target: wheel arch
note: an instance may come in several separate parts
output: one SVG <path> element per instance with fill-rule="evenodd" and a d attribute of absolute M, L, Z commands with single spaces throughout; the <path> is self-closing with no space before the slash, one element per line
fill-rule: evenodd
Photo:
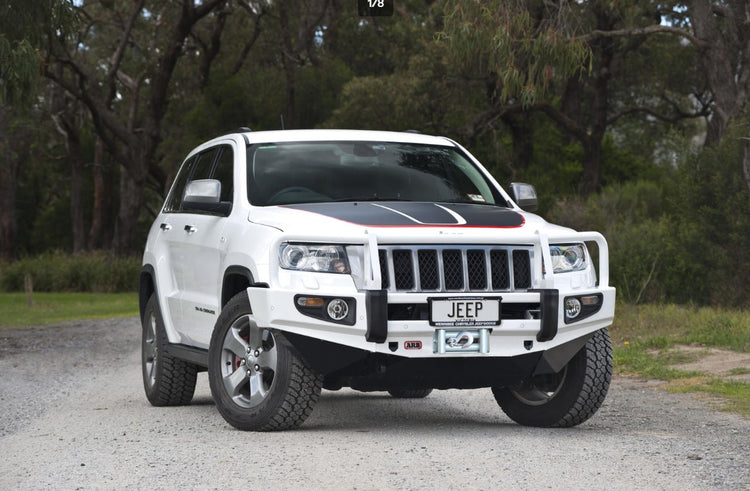
<path fill-rule="evenodd" d="M 226 267 L 222 281 L 221 296 L 221 306 L 222 310 L 226 304 L 237 294 L 245 290 L 249 287 L 255 285 L 254 277 L 249 268 L 237 265 Z"/>
<path fill-rule="evenodd" d="M 142 267 L 139 279 L 139 306 L 140 318 L 142 322 L 147 303 L 151 296 L 156 293 L 156 276 L 155 271 L 152 265 L 147 264 Z"/>

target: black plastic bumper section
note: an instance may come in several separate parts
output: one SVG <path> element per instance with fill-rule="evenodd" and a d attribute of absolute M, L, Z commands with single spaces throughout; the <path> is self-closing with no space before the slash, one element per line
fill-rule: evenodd
<path fill-rule="evenodd" d="M 537 336 L 537 341 L 541 342 L 551 340 L 556 336 L 558 329 L 559 293 L 557 289 L 539 289 L 535 290 L 528 290 L 531 292 L 538 292 L 540 295 L 540 330 Z"/>
<path fill-rule="evenodd" d="M 367 290 L 365 299 L 367 315 L 367 324 L 366 339 L 368 342 L 385 343 L 388 333 L 388 313 L 387 290 Z"/>

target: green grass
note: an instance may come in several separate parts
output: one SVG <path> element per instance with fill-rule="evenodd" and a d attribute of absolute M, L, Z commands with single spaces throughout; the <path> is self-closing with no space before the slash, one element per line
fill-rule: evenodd
<path fill-rule="evenodd" d="M 750 417 L 750 384 L 742 382 L 715 378 L 698 377 L 694 379 L 685 379 L 679 383 L 675 382 L 669 384 L 667 389 L 672 392 L 698 392 L 721 398 L 721 400 L 718 405 L 720 409 L 739 413 Z"/>
<path fill-rule="evenodd" d="M 614 348 L 615 369 L 619 374 L 633 375 L 654 379 L 664 380 L 667 390 L 678 392 L 701 392 L 721 399 L 721 408 L 750 416 L 750 384 L 702 373 L 675 369 L 672 365 L 695 361 L 703 355 L 700 351 L 691 353 L 681 352 L 671 349 L 677 344 L 711 347 L 740 352 L 750 352 L 750 315 L 749 311 L 672 305 L 642 305 L 638 306 L 618 304 L 614 323 L 610 330 Z M 750 372 L 747 367 L 736 367 L 729 375 L 740 375 Z"/>
<path fill-rule="evenodd" d="M 91 319 L 115 317 L 125 317 L 138 315 L 138 297 L 136 293 L 119 293 L 115 294 L 93 293 L 45 293 L 39 292 L 33 294 L 33 306 L 28 308 L 25 293 L 0 293 L 0 329 L 6 329 L 34 325 L 42 325 L 77 319 Z"/>

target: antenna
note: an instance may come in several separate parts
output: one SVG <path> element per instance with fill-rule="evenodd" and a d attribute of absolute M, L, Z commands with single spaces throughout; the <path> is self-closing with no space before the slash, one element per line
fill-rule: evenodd
<path fill-rule="evenodd" d="M 285 128 L 283 114 L 280 114 L 281 129 L 284 130 L 285 130 Z"/>

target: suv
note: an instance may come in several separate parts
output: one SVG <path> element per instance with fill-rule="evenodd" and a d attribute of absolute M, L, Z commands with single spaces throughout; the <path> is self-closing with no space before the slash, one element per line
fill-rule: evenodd
<path fill-rule="evenodd" d="M 450 139 L 413 133 L 337 130 L 312 130 L 253 132 L 248 130 L 210 140 L 189 153 L 149 234 L 140 279 L 140 313 L 142 321 L 142 369 L 146 397 L 155 406 L 188 404 L 193 397 L 197 372 L 207 370 L 211 391 L 218 410 L 230 425 L 243 430 L 280 430 L 299 426 L 309 415 L 323 388 L 386 391 L 396 398 L 424 398 L 434 389 L 490 387 L 501 409 L 517 423 L 534 426 L 574 426 L 590 418 L 604 401 L 612 376 L 612 348 L 607 328 L 614 316 L 615 290 L 608 285 L 608 247 L 602 235 L 552 225 L 532 213 L 537 201 L 533 186 L 514 182 L 507 193 L 469 152 Z M 598 279 L 593 259 L 585 243 L 597 245 Z"/>

